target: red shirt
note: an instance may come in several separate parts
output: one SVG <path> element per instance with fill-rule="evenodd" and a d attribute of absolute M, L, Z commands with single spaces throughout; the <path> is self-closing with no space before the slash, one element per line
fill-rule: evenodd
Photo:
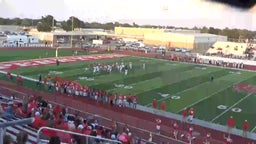
<path fill-rule="evenodd" d="M 226 144 L 232 144 L 232 139 L 230 138 L 226 138 Z"/>
<path fill-rule="evenodd" d="M 193 128 L 189 128 L 189 135 L 192 136 L 193 132 Z"/>
<path fill-rule="evenodd" d="M 156 124 L 159 125 L 161 124 L 161 120 L 160 119 L 156 119 Z"/>
<path fill-rule="evenodd" d="M 187 110 L 185 108 L 182 113 L 184 118 L 185 117 L 187 116 Z"/>
<path fill-rule="evenodd" d="M 166 106 L 165 102 L 162 102 L 161 105 L 161 110 L 166 110 Z"/>
<path fill-rule="evenodd" d="M 119 100 L 122 100 L 123 98 L 120 94 L 118 97 Z"/>
<path fill-rule="evenodd" d="M 178 130 L 178 126 L 176 122 L 175 124 L 174 122 L 173 127 L 174 130 Z"/>
<path fill-rule="evenodd" d="M 55 82 L 58 82 L 59 80 L 59 78 L 56 74 L 55 78 Z"/>
<path fill-rule="evenodd" d="M 235 125 L 235 120 L 233 118 L 229 118 L 228 121 L 228 126 L 230 127 L 234 127 Z"/>
<path fill-rule="evenodd" d="M 157 100 L 153 100 L 153 105 L 152 103 L 153 107 L 153 108 L 157 108 Z"/>
<path fill-rule="evenodd" d="M 45 86 L 47 82 L 47 79 L 45 77 L 44 80 L 43 79 Z"/>
<path fill-rule="evenodd" d="M 243 129 L 244 131 L 248 131 L 249 127 L 249 125 L 248 121 L 245 121 L 243 124 Z"/>
<path fill-rule="evenodd" d="M 133 96 L 133 102 L 136 103 L 137 103 L 137 97 L 135 96 Z"/>
<path fill-rule="evenodd" d="M 11 73 L 9 72 L 7 72 L 7 78 L 10 78 L 11 77 Z"/>
<path fill-rule="evenodd" d="M 189 112 L 189 115 L 194 116 L 195 114 L 194 110 L 192 108 Z"/>
<path fill-rule="evenodd" d="M 113 101 L 114 100 L 114 96 L 112 95 L 110 95 L 109 99 Z"/>

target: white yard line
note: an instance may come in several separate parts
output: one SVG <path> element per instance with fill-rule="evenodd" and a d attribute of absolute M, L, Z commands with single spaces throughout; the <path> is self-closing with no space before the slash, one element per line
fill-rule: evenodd
<path fill-rule="evenodd" d="M 179 92 L 171 95 L 167 97 L 162 98 L 156 101 L 160 102 L 173 96 L 173 95 L 177 95 L 184 92 L 188 91 L 199 86 L 204 85 L 204 84 L 210 82 L 208 81 L 203 83 L 202 83 L 198 85 L 196 85 L 194 86 Z M 153 104 L 151 103 L 148 104 L 144 106 L 148 106 L 147 107 Z"/>
<path fill-rule="evenodd" d="M 254 93 L 250 93 L 248 94 L 244 97 L 231 106 L 220 114 L 218 115 L 209 122 L 212 122 L 214 121 L 223 115 L 227 112 L 229 111 L 237 105 L 247 98 L 253 94 Z"/>
<path fill-rule="evenodd" d="M 249 132 L 252 132 L 256 129 L 256 125 L 255 127 Z"/>
<path fill-rule="evenodd" d="M 180 113 L 184 108 L 191 107 L 194 105 L 195 105 L 211 97 L 216 94 L 229 88 L 234 85 L 238 84 L 250 78 L 245 78 L 247 79 L 244 79 L 235 83 L 233 83 L 224 88 L 217 91 L 208 96 L 201 99 L 191 104 L 186 106 L 187 107 L 184 107 L 176 112 L 176 113 Z"/>
<path fill-rule="evenodd" d="M 205 84 L 208 83 L 210 83 L 210 81 L 207 81 L 202 83 L 198 85 L 196 85 L 194 86 L 179 92 L 171 95 L 167 97 L 162 98 L 156 101 L 160 102 L 173 96 L 174 95 L 178 95 L 182 93 L 190 90 Z M 151 103 L 150 103 L 144 106 L 149 106 L 153 104 Z M 220 78 L 223 78 L 221 77 L 220 77 L 215 80 L 215 81 Z M 183 107 L 182 111 L 184 109 Z"/>

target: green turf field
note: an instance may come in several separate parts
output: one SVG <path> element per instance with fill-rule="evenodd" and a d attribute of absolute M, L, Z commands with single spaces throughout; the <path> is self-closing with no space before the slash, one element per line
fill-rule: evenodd
<path fill-rule="evenodd" d="M 12 72 L 37 79 L 38 74 L 40 73 L 45 76 L 45 75 L 57 73 L 59 77 L 63 77 L 70 80 L 77 80 L 79 83 L 100 89 L 104 89 L 111 93 L 136 94 L 140 104 L 150 107 L 153 99 L 156 98 L 160 102 L 165 101 L 167 104 L 167 111 L 175 113 L 181 113 L 182 109 L 186 107 L 188 108 L 193 107 L 196 112 L 196 118 L 225 125 L 228 117 L 232 116 L 235 118 L 237 127 L 241 128 L 244 120 L 247 119 L 250 123 L 250 130 L 255 130 L 256 123 L 255 119 L 256 111 L 256 95 L 245 92 L 240 92 L 234 91 L 233 86 L 239 83 L 243 83 L 252 85 L 256 85 L 256 73 L 245 71 L 238 71 L 220 68 L 201 66 L 161 60 L 138 57 L 128 57 L 126 58 L 102 60 L 62 64 L 58 67 L 54 65 L 38 67 L 26 68 L 12 70 Z M 133 63 L 133 70 L 129 71 L 128 76 L 124 76 L 124 74 L 114 70 L 111 74 L 104 72 L 99 73 L 94 77 L 92 73 L 92 63 L 108 63 L 112 64 L 118 61 L 126 63 L 131 62 Z M 25 85 L 35 88 L 35 84 L 27 81 L 25 81 Z M 211 74 L 215 77 L 214 81 L 210 81 Z M 90 64 L 91 65 L 89 70 L 85 70 L 85 67 Z M 144 62 L 146 65 L 146 69 L 141 68 Z"/>

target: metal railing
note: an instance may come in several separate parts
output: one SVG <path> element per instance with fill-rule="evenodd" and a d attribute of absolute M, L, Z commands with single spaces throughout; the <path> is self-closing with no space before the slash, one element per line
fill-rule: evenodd
<path fill-rule="evenodd" d="M 33 123 L 35 119 L 33 118 L 25 118 L 27 119 L 23 119 L 12 121 L 1 123 L 0 124 L 0 143 L 3 144 L 3 138 L 5 134 L 5 128 L 8 127 L 16 125 L 20 125 L 29 124 Z"/>
<path fill-rule="evenodd" d="M 85 144 L 91 144 L 92 142 L 97 140 L 102 142 L 104 144 L 122 144 L 122 142 L 115 140 L 108 139 L 94 136 L 78 133 L 70 131 L 63 130 L 54 128 L 46 127 L 40 127 L 42 128 L 38 129 L 37 134 L 37 143 L 45 142 L 45 139 L 40 139 L 40 136 L 43 130 L 48 130 L 64 133 L 72 135 L 76 135 L 82 137 L 84 137 L 85 141 Z"/>

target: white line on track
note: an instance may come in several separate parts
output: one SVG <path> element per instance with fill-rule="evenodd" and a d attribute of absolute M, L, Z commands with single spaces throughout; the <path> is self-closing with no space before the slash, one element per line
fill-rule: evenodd
<path fill-rule="evenodd" d="M 188 105 L 185 107 L 181 109 L 176 112 L 177 113 L 181 112 L 184 108 L 188 107 L 192 107 L 192 106 L 197 104 L 211 97 L 216 94 L 229 88 L 234 85 L 238 84 L 250 78 L 245 78 L 247 79 L 244 79 L 235 83 L 233 83 L 224 88 L 217 91 L 208 96 L 201 99 L 189 105 Z"/>
<path fill-rule="evenodd" d="M 254 93 L 250 93 L 248 94 L 244 97 L 231 106 L 220 114 L 218 115 L 209 122 L 212 122 L 214 121 L 223 115 L 227 112 L 229 111 L 237 105 L 247 98 L 253 94 Z"/>

